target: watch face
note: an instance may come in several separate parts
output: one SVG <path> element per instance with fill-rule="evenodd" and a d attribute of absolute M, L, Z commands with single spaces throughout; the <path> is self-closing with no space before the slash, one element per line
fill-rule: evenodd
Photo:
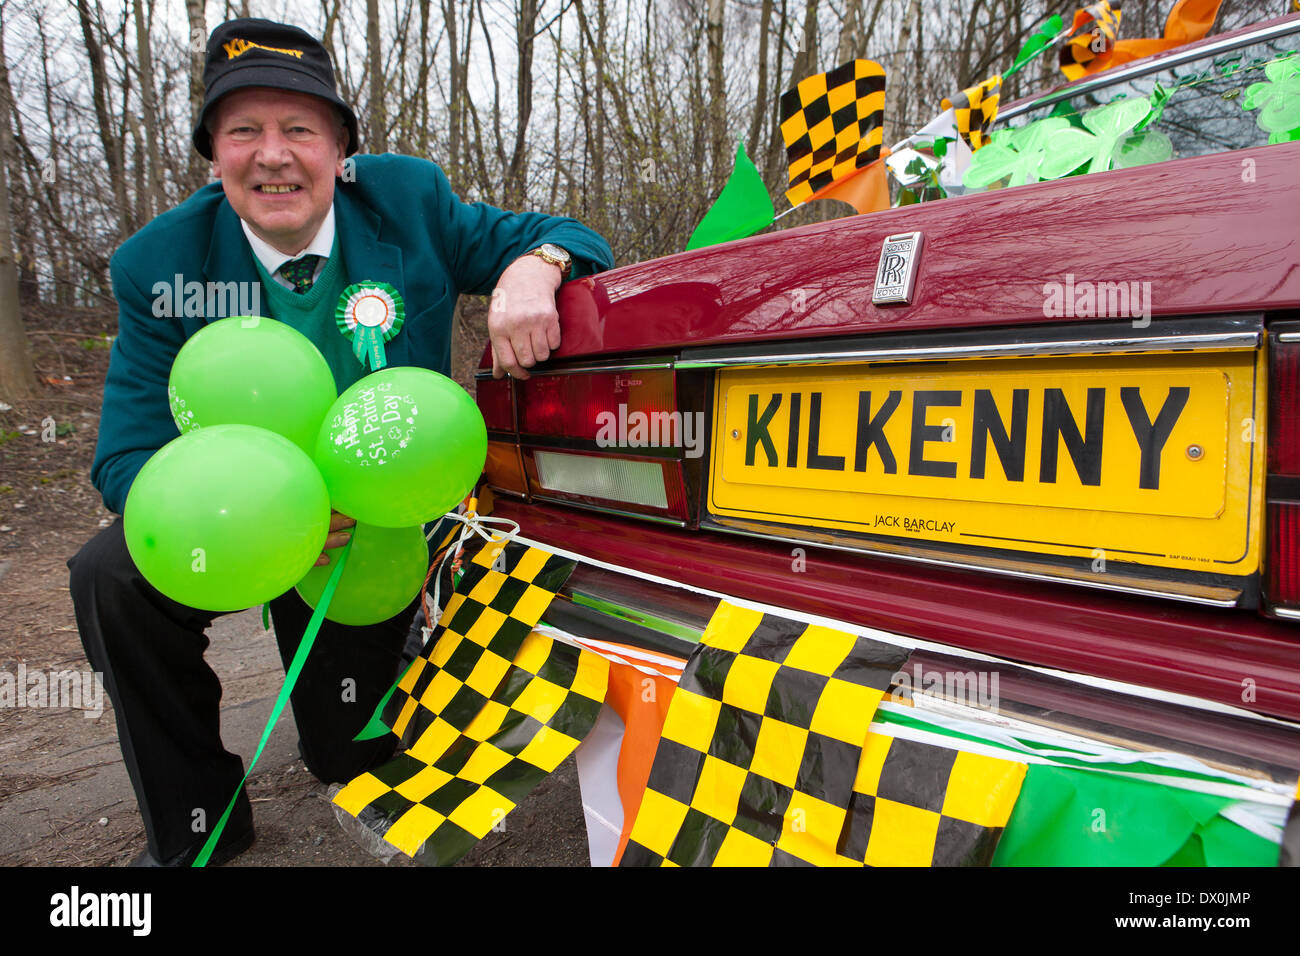
<path fill-rule="evenodd" d="M 570 255 L 563 249 L 554 244 L 549 243 L 545 243 L 539 248 L 549 256 L 566 263 L 570 261 Z"/>

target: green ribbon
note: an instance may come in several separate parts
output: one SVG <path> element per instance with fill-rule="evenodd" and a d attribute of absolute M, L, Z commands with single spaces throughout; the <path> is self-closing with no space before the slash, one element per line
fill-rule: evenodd
<path fill-rule="evenodd" d="M 321 626 L 349 555 L 353 540 L 350 536 L 347 544 L 340 550 L 334 569 L 311 618 L 285 677 L 281 690 L 266 724 L 261 740 L 246 772 L 225 810 L 193 864 L 194 867 L 205 867 L 223 831 L 237 799 L 271 735 L 272 731 L 291 695 Z"/>
<path fill-rule="evenodd" d="M 383 345 L 385 340 L 382 333 L 376 329 L 370 328 L 358 327 L 354 333 L 353 342 L 353 352 L 363 365 L 368 365 L 373 371 L 386 367 L 386 357 Z"/>
<path fill-rule="evenodd" d="M 382 716 L 390 699 L 414 661 L 412 661 L 402 672 L 377 705 L 365 727 L 353 738 L 354 742 L 366 741 L 381 737 L 391 732 L 391 728 L 385 723 Z"/>

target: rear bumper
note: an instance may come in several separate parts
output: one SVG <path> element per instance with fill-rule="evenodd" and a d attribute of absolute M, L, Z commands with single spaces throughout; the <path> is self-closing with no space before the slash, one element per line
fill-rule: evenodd
<path fill-rule="evenodd" d="M 1114 680 L 1198 698 L 1282 719 L 1300 721 L 1300 625 L 1266 619 L 1250 611 L 1210 608 L 921 565 L 905 565 L 858 555 L 712 532 L 667 529 L 647 523 L 548 505 L 528 504 L 504 497 L 497 500 L 493 514 L 519 522 L 524 537 L 612 565 L 749 600 L 1028 664 Z"/>

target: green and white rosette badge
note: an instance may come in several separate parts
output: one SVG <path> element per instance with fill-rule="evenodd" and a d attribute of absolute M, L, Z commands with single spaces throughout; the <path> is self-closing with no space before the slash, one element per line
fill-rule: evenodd
<path fill-rule="evenodd" d="M 391 340 L 401 329 L 404 319 L 404 303 L 400 294 L 391 284 L 375 281 L 363 281 L 346 288 L 341 295 L 336 313 L 336 320 L 342 334 L 352 341 L 354 353 L 362 365 L 374 372 L 387 366 L 383 343 Z"/>

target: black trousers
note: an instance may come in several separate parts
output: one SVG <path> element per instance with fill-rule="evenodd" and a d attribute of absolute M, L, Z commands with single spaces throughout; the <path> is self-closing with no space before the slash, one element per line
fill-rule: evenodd
<path fill-rule="evenodd" d="M 71 594 L 83 645 L 92 668 L 102 672 L 114 708 L 124 760 L 139 803 L 151 853 L 165 860 L 207 839 L 245 773 L 242 759 L 224 748 L 220 735 L 221 682 L 203 658 L 209 642 L 204 632 L 218 614 L 186 607 L 162 595 L 143 578 L 129 556 L 120 517 L 69 560 Z M 392 755 L 396 741 L 392 734 L 367 742 L 352 742 L 396 677 L 418 599 L 393 619 L 368 627 L 349 627 L 325 620 L 290 698 L 304 764 L 322 782 L 344 782 Z M 313 611 L 292 590 L 270 602 L 275 634 L 286 669 L 293 658 Z M 242 790 L 225 832 L 238 835 L 252 826 L 251 805 Z"/>

